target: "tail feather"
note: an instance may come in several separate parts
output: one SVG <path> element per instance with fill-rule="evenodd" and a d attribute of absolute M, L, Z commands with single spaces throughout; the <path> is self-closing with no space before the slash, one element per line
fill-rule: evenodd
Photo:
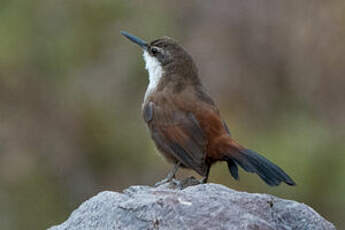
<path fill-rule="evenodd" d="M 225 160 L 227 161 L 229 170 L 232 176 L 236 179 L 238 179 L 238 173 L 237 164 L 241 166 L 245 171 L 258 174 L 262 180 L 264 180 L 268 185 L 272 186 L 276 186 L 283 182 L 289 185 L 295 185 L 295 183 L 283 170 L 273 163 L 259 154 L 251 150 L 247 149 L 240 149 L 234 157 L 234 154 L 228 155 Z"/>

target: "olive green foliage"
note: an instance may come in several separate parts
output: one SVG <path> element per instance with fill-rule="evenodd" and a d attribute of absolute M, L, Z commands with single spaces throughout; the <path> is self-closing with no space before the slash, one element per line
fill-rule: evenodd
<path fill-rule="evenodd" d="M 170 167 L 156 152 L 140 114 L 147 78 L 140 50 L 121 36 L 118 31 L 126 30 L 148 40 L 167 35 L 180 41 L 193 56 L 200 70 L 200 76 L 215 99 L 236 140 L 248 147 L 261 153 L 283 168 L 297 183 L 296 187 L 281 186 L 271 189 L 256 176 L 245 174 L 241 169 L 239 182 L 232 179 L 224 164 L 217 164 L 211 171 L 210 182 L 224 184 L 238 190 L 268 193 L 306 203 L 340 228 L 345 226 L 343 215 L 345 211 L 345 43 L 345 10 L 343 1 L 234 1 L 152 1 L 81 0 L 2 0 L 0 12 L 0 229 L 42 229 L 61 222 L 83 201 L 100 191 L 107 190 L 119 191 L 132 184 L 152 184 L 165 176 Z M 196 175 L 192 172 L 182 170 L 177 176 Z"/>

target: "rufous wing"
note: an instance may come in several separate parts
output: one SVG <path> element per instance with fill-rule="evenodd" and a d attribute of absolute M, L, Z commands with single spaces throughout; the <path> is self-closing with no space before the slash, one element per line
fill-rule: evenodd
<path fill-rule="evenodd" d="M 143 114 L 144 119 L 147 123 L 151 132 L 152 138 L 157 146 L 157 148 L 163 151 L 167 154 L 170 154 L 184 165 L 185 167 L 193 169 L 201 175 L 206 176 L 208 167 L 205 162 L 207 143 L 207 138 L 200 126 L 199 123 L 193 113 L 182 109 L 172 105 L 164 105 L 160 106 L 153 103 L 154 102 L 150 102 L 144 106 Z"/>

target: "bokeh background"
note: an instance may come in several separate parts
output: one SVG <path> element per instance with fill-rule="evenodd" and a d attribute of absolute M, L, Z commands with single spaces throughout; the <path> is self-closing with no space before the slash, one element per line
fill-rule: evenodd
<path fill-rule="evenodd" d="M 145 184 L 151 185 L 165 176 L 170 167 L 155 150 L 141 116 L 141 104 L 148 80 L 140 50 L 118 33 L 124 29 L 149 41 L 167 35 L 176 39 L 192 54 L 200 70 L 200 76 L 215 99 L 234 136 L 242 144 L 263 154 L 280 166 L 294 178 L 299 186 L 291 187 L 284 185 L 273 188 L 268 187 L 256 176 L 240 172 L 241 181 L 231 179 L 225 164 L 218 164 L 211 171 L 210 182 L 223 184 L 238 190 L 269 193 L 308 204 L 340 229 L 345 229 L 345 8 L 343 0 L 325 1 L 320 0 L 290 1 L 261 0 L 253 1 L 220 0 L 212 1 L 175 1 L 75 0 L 2 0 L 0 10 L 0 229 L 43 229 L 62 222 L 83 201 L 103 190 L 121 191 L 131 185 Z M 179 172 L 179 177 L 196 175 L 188 171 Z"/>

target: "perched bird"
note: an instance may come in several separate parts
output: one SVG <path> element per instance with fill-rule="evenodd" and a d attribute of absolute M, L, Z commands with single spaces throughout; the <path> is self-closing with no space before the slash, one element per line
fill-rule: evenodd
<path fill-rule="evenodd" d="M 174 164 L 173 168 L 161 183 L 171 181 L 174 177 L 179 167 L 193 169 L 204 178 L 200 181 L 206 184 L 211 166 L 216 162 L 225 161 L 233 178 L 238 179 L 238 165 L 248 172 L 255 173 L 270 186 L 275 186 L 283 182 L 289 185 L 295 185 L 294 181 L 279 167 L 259 154 L 238 144 L 231 136 L 229 129 L 221 117 L 218 109 L 199 79 L 197 68 L 191 56 L 173 39 L 166 37 L 155 40 L 149 43 L 137 37 L 126 32 L 120 32 L 127 38 L 141 47 L 149 76 L 149 84 L 146 91 L 142 108 L 143 117 L 149 128 L 153 140 L 158 150 L 170 162 Z"/>

